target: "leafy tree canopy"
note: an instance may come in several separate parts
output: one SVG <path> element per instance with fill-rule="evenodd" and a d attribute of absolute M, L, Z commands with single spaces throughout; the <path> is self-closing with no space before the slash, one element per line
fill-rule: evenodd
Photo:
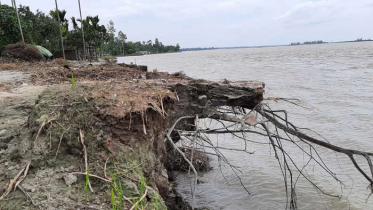
<path fill-rule="evenodd" d="M 40 11 L 32 12 L 29 7 L 20 5 L 18 10 L 26 44 L 27 43 L 41 45 L 45 47 L 54 53 L 60 51 L 60 36 L 59 31 L 60 25 L 62 32 L 64 41 L 65 49 L 70 50 L 77 50 L 81 55 L 83 51 L 82 31 L 81 24 L 84 28 L 84 36 L 87 52 L 93 51 L 100 55 L 104 53 L 114 55 L 127 55 L 141 52 L 152 53 L 176 52 L 180 50 L 180 45 L 164 45 L 157 37 L 154 41 L 150 40 L 141 42 L 127 42 L 127 35 L 122 31 L 116 32 L 114 22 L 110 20 L 106 27 L 100 24 L 100 18 L 97 16 L 88 16 L 82 20 L 71 16 L 72 29 L 69 31 L 69 21 L 67 17 L 67 11 L 63 10 L 58 11 L 52 10 L 47 14 Z M 2 47 L 8 44 L 18 43 L 21 39 L 16 13 L 14 8 L 7 5 L 0 5 L 0 52 Z M 60 18 L 60 24 L 57 22 Z"/>

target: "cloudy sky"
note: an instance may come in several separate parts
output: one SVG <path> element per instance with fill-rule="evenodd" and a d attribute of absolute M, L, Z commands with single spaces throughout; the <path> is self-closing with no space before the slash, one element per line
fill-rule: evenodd
<path fill-rule="evenodd" d="M 173 44 L 180 43 L 181 47 L 205 47 L 244 46 L 287 44 L 297 41 L 319 40 L 332 41 L 353 40 L 359 38 L 373 38 L 373 0 L 156 0 L 81 0 L 83 16 L 90 15 L 99 15 L 102 24 L 107 24 L 109 20 L 113 20 L 117 31 L 121 30 L 127 34 L 129 41 L 140 41 L 158 38 L 165 44 Z M 55 8 L 54 0 L 16 0 L 17 4 L 28 5 L 33 10 L 39 9 L 45 12 Z M 79 16 L 77 0 L 59 0 L 59 8 L 67 10 L 67 17 Z M 0 0 L 2 4 L 11 4 L 11 0 Z"/>

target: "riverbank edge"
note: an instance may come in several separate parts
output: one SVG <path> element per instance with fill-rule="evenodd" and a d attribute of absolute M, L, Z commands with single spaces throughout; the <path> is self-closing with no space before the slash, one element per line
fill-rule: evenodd
<path fill-rule="evenodd" d="M 51 69 L 50 73 L 56 71 L 61 71 L 66 73 L 66 75 L 70 75 L 72 73 L 62 67 L 54 64 L 45 63 L 41 63 L 41 66 L 38 66 L 38 64 L 33 64 L 33 67 L 28 64 L 10 63 L 3 63 L 0 67 L 1 70 L 25 72 L 27 68 L 27 74 L 31 74 L 31 79 L 33 75 L 46 74 L 43 72 L 39 72 L 45 69 Z M 44 115 L 40 115 L 40 110 L 35 110 L 34 105 L 29 101 L 29 110 L 25 110 L 25 114 L 29 115 L 32 111 L 37 117 L 32 118 L 31 123 L 29 118 L 28 122 L 23 122 L 32 127 L 30 130 L 37 130 L 40 126 L 40 118 Z M 173 184 L 170 192 L 169 190 L 168 196 L 171 193 L 177 196 L 173 197 L 177 199 L 176 205 L 183 206 L 175 208 L 175 204 L 172 206 L 168 206 L 169 209 L 192 209 L 183 199 L 182 200 L 180 195 L 178 195 L 175 189 L 175 185 Z M 49 85 L 61 85 L 63 82 L 65 87 L 67 81 L 71 78 L 63 79 L 65 81 L 52 81 L 54 82 L 48 81 L 52 78 L 38 78 L 41 80 L 31 81 L 33 79 L 26 81 L 31 84 L 30 86 L 40 85 L 39 83 L 46 83 Z M 15 147 L 20 141 L 20 137 L 28 135 L 35 137 L 35 131 L 27 133 L 19 133 L 15 135 L 13 132 L 13 136 L 17 136 L 17 138 L 7 137 L 7 140 L 9 144 L 15 143 Z M 153 78 L 152 80 L 156 80 L 161 81 L 165 79 L 170 79 L 170 75 L 165 73 L 152 73 L 149 75 L 146 74 L 145 79 Z M 3 89 L 7 92 L 12 92 L 12 89 L 7 90 L 8 86 L 11 88 L 18 88 L 20 84 L 25 84 L 26 80 L 21 82 L 17 81 L 13 83 L 11 81 L 6 82 Z M 83 70 L 87 68 L 87 63 L 70 63 L 71 67 L 78 70 Z M 138 75 L 140 76 L 145 73 L 136 69 L 128 69 L 126 66 L 126 70 L 136 72 L 132 75 L 130 75 L 132 80 Z M 167 128 L 179 115 L 171 115 L 168 120 L 168 123 L 163 123 L 165 127 L 164 126 L 163 130 Z M 171 100 L 171 104 L 163 104 L 168 110 L 174 109 L 174 101 Z M 97 65 L 94 67 L 100 68 L 101 72 L 107 68 L 115 68 L 112 66 Z M 3 174 L 2 184 L 5 184 L 6 178 L 4 180 L 4 177 L 10 178 L 9 173 Z M 25 153 L 20 155 L 22 156 L 20 157 L 30 155 L 28 156 L 33 156 L 33 154 Z M 78 82 L 87 83 L 91 82 L 87 80 L 82 80 Z M 16 160 L 14 164 L 22 163 L 22 160 Z M 184 77 L 180 80 L 193 80 L 190 78 L 184 78 Z M 156 185 L 155 190 L 157 187 L 159 192 L 159 187 L 156 183 L 152 183 Z M 163 142 L 164 138 L 160 138 L 160 141 Z M 165 148 L 167 145 L 162 145 L 161 147 Z M 12 162 L 6 162 L 8 166 Z M 78 80 L 81 78 L 75 76 Z M 39 166 L 33 166 L 34 169 Z M 163 105 L 159 104 L 159 108 Z M 23 126 L 22 122 L 19 126 Z M 0 160 L 2 163 L 5 160 Z M 91 88 L 93 86 L 87 85 Z M 7 150 L 10 148 L 8 147 L 5 149 Z M 26 178 L 24 182 L 28 181 Z M 156 77 L 158 77 L 157 79 L 153 79 Z M 123 79 L 122 82 L 126 82 Z M 47 86 L 46 89 L 50 89 Z M 184 95 L 189 93 L 183 93 Z M 5 98 L 9 98 L 7 95 Z M 21 116 L 25 118 L 25 115 Z M 154 171 L 154 167 L 153 169 L 150 171 Z M 43 165 L 47 168 L 48 166 Z M 122 69 L 124 67 L 119 67 Z M 92 70 L 91 68 L 87 70 Z M 40 101 L 40 96 L 38 100 Z M 10 104 L 11 106 L 15 104 Z M 41 135 L 46 135 L 42 133 Z M 153 174 L 149 176 L 154 176 Z M 34 124 L 34 127 L 31 126 Z M 165 102 L 167 101 L 163 101 L 163 103 Z M 167 204 L 167 198 L 166 201 Z M 130 80 L 125 80 L 128 81 Z"/>

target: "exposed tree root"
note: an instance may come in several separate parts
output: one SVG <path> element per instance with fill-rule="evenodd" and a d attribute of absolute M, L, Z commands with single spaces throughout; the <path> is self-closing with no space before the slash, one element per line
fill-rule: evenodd
<path fill-rule="evenodd" d="M 301 131 L 304 128 L 300 128 L 289 122 L 287 112 L 283 110 L 271 110 L 267 104 L 260 104 L 251 109 L 245 109 L 232 107 L 231 109 L 218 107 L 216 110 L 212 108 L 207 112 L 199 116 L 200 119 L 207 118 L 220 122 L 223 126 L 218 128 L 203 128 L 196 126 L 194 131 L 190 131 L 181 129 L 177 130 L 184 140 L 181 147 L 193 149 L 198 147 L 199 149 L 208 148 L 214 151 L 213 155 L 217 156 L 219 161 L 221 160 L 229 166 L 237 177 L 241 180 L 239 174 L 240 170 L 229 162 L 224 156 L 221 150 L 230 150 L 252 154 L 254 153 L 247 150 L 249 143 L 262 144 L 266 144 L 271 145 L 272 150 L 279 165 L 283 176 L 287 198 L 287 204 L 286 209 L 297 209 L 296 185 L 300 177 L 304 178 L 319 192 L 325 195 L 333 197 L 340 198 L 340 195 L 330 194 L 319 187 L 304 171 L 307 166 L 312 161 L 321 167 L 329 176 L 342 185 L 342 182 L 333 171 L 329 169 L 315 147 L 316 145 L 347 156 L 351 161 L 354 166 L 369 183 L 369 187 L 373 194 L 373 165 L 371 161 L 371 157 L 373 153 L 350 149 L 331 144 L 325 140 L 320 140 L 310 136 Z M 228 133 L 243 140 L 246 145 L 241 149 L 221 147 L 212 143 L 206 134 L 225 134 Z M 304 165 L 300 166 L 294 161 L 283 142 L 291 143 L 297 147 L 300 151 L 308 156 L 308 160 Z M 356 161 L 355 156 L 360 156 L 366 159 L 371 174 L 366 173 Z M 265 136 L 269 139 L 267 143 L 253 140 L 246 137 L 246 133 L 255 134 L 259 136 Z M 171 140 L 170 134 L 171 129 L 167 137 L 174 146 L 182 154 L 181 150 L 177 148 Z M 182 119 L 190 119 L 194 116 L 180 117 L 178 122 Z M 308 146 L 308 150 L 302 147 L 301 143 Z M 250 194 L 249 190 L 241 183 L 246 191 Z M 280 116 L 279 113 L 283 113 L 284 117 Z M 192 158 L 186 161 L 191 162 Z M 185 155 L 183 154 L 185 160 Z"/>
<path fill-rule="evenodd" d="M 194 209 L 195 194 L 196 190 L 196 186 L 198 178 L 198 174 L 192 162 L 192 161 L 189 160 L 176 144 L 175 144 L 170 136 L 175 127 L 181 120 L 186 119 L 195 118 L 192 116 L 185 116 L 180 118 L 179 118 L 169 130 L 167 134 L 166 135 L 167 139 L 171 144 L 175 150 L 176 150 L 181 154 L 184 159 L 189 165 L 190 167 L 193 171 L 195 175 L 194 180 L 193 190 L 192 197 L 193 200 L 192 209 Z"/>

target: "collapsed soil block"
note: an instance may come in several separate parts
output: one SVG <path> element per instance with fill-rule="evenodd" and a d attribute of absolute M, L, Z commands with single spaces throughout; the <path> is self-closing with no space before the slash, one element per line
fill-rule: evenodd
<path fill-rule="evenodd" d="M 30 115 L 27 126 L 23 132 L 28 133 L 27 138 L 19 139 L 17 151 L 11 151 L 23 162 L 31 162 L 30 171 L 22 184 L 29 189 L 35 203 L 43 209 L 54 209 L 62 205 L 71 210 L 71 205 L 91 205 L 105 209 L 110 209 L 113 204 L 111 199 L 113 190 L 117 205 L 119 205 L 119 192 L 115 186 L 120 185 L 125 196 L 130 199 L 123 202 L 124 209 L 129 209 L 142 197 L 137 206 L 147 206 L 146 209 L 166 209 L 162 196 L 166 196 L 168 192 L 168 179 L 163 164 L 166 158 L 166 153 L 164 143 L 164 135 L 167 125 L 164 108 L 173 97 L 173 93 L 164 89 L 156 89 L 147 87 L 139 88 L 142 92 L 135 92 L 125 85 L 114 86 L 108 83 L 98 85 L 73 87 L 69 85 L 59 85 L 48 89 L 40 95 Z M 90 182 L 94 192 L 90 192 L 86 187 L 86 170 L 84 146 L 87 152 L 87 164 L 89 168 Z M 0 201 L 0 206 L 6 208 L 15 204 L 16 200 Z M 9 198 L 20 195 L 14 192 Z M 51 196 L 50 200 L 44 201 L 47 196 Z M 6 186 L 5 178 L 1 186 Z"/>

